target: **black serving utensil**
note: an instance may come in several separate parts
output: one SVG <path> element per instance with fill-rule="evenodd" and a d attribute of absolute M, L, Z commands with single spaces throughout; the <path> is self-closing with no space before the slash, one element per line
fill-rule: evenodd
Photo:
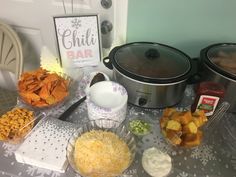
<path fill-rule="evenodd" d="M 66 120 L 74 111 L 78 106 L 86 100 L 86 96 L 85 96 L 81 98 L 70 106 L 65 112 L 60 115 L 58 119 L 61 120 L 66 121 Z M 96 83 L 101 81 L 105 81 L 106 80 L 105 76 L 101 73 L 97 73 L 93 78 L 90 83 L 90 84 L 89 88 L 90 87 Z"/>
<path fill-rule="evenodd" d="M 90 87 L 96 83 L 101 81 L 105 81 L 106 80 L 104 75 L 101 73 L 97 73 L 93 78 L 90 84 Z"/>

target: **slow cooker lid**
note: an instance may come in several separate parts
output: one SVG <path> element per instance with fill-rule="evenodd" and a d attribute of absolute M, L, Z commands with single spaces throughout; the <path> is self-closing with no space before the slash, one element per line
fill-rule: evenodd
<path fill-rule="evenodd" d="M 180 51 L 176 49 L 162 44 L 152 43 L 133 43 L 120 47 L 116 52 L 114 58 L 115 62 L 119 67 L 128 72 L 139 77 L 155 79 L 159 80 L 174 79 L 182 76 L 189 72 L 191 68 L 191 63 L 190 65 L 189 57 Z"/>
<path fill-rule="evenodd" d="M 227 73 L 235 77 L 236 75 L 236 45 L 234 44 L 223 44 L 221 45 L 216 45 L 212 47 L 208 50 L 206 55 L 209 60 L 213 65 L 214 66 L 220 70 L 222 70 Z"/>

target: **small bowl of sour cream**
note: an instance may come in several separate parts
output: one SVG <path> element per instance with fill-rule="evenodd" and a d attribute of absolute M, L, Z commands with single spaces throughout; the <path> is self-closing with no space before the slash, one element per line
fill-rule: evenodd
<path fill-rule="evenodd" d="M 143 152 L 142 161 L 142 165 L 144 169 L 150 176 L 155 177 L 165 177 L 170 173 L 172 166 L 172 162 L 171 158 L 168 154 L 161 151 L 154 147 L 152 147 L 147 149 Z"/>

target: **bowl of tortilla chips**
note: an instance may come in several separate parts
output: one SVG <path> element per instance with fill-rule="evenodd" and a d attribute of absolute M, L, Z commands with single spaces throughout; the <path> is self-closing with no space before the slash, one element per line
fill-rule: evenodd
<path fill-rule="evenodd" d="M 20 99 L 25 103 L 31 106 L 39 108 L 46 108 L 57 105 L 65 100 L 69 95 L 69 90 L 72 80 L 70 77 L 64 74 L 60 74 L 53 72 L 48 71 L 42 68 L 32 71 L 26 72 L 22 74 L 18 82 L 18 90 Z"/>

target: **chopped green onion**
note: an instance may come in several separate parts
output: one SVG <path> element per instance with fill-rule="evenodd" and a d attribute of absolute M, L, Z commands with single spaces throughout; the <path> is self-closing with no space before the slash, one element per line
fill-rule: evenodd
<path fill-rule="evenodd" d="M 149 133 L 150 133 L 151 125 L 147 122 L 143 120 L 133 120 L 129 122 L 129 128 L 132 133 L 136 135 L 145 135 Z"/>

